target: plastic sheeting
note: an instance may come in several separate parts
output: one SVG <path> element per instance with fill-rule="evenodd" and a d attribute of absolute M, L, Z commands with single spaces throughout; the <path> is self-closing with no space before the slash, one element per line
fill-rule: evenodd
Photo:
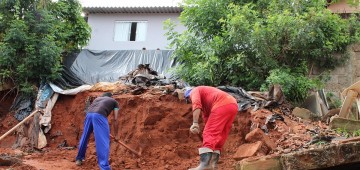
<path fill-rule="evenodd" d="M 82 85 L 78 87 L 71 89 L 67 89 L 65 90 L 56 85 L 52 83 L 49 84 L 53 90 L 57 93 L 63 94 L 66 95 L 75 95 L 80 92 L 89 90 L 94 86 L 92 85 Z"/>
<path fill-rule="evenodd" d="M 118 80 L 120 76 L 124 76 L 129 72 L 137 68 L 138 64 L 150 64 L 150 67 L 159 73 L 164 75 L 167 77 L 171 77 L 168 69 L 176 65 L 176 61 L 170 57 L 174 50 L 122 50 L 100 51 L 82 50 L 73 62 L 70 69 L 76 76 L 87 84 L 94 84 L 98 82 L 114 82 Z"/>
<path fill-rule="evenodd" d="M 257 104 L 258 100 L 257 102 L 256 99 L 245 91 L 245 90 L 240 87 L 224 86 L 218 86 L 217 88 L 228 93 L 234 97 L 237 101 L 238 105 L 238 111 L 242 111 L 246 110 L 252 106 Z"/>
<path fill-rule="evenodd" d="M 43 85 L 39 88 L 40 90 L 38 96 L 39 94 L 39 99 L 37 100 L 36 105 L 37 106 L 40 108 L 45 108 L 46 106 L 46 104 L 50 98 L 53 94 L 54 92 L 53 90 L 48 83 L 47 83 Z"/>
<path fill-rule="evenodd" d="M 78 76 L 71 71 L 68 67 L 71 67 L 69 66 L 63 66 L 63 69 L 61 73 L 61 77 L 52 82 L 52 84 L 56 85 L 59 89 L 63 89 L 63 90 L 67 89 L 71 89 L 76 88 L 82 85 L 87 84 L 85 82 L 78 78 Z M 66 59 L 66 61 L 71 60 L 68 56 Z"/>
<path fill-rule="evenodd" d="M 29 97 L 25 95 L 21 94 L 19 94 L 16 98 L 12 105 L 10 109 L 11 111 L 15 111 L 15 113 L 14 117 L 19 121 L 21 121 L 28 116 L 32 111 L 33 109 L 32 102 L 35 100 L 31 97 Z"/>

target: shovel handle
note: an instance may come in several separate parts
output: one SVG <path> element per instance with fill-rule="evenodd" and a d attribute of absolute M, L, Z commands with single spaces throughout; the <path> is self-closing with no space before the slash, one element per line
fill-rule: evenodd
<path fill-rule="evenodd" d="M 36 113 L 40 112 L 40 110 L 36 110 L 34 111 L 24 119 L 15 126 L 0 137 L 0 141 L 3 139 L 17 128 L 24 123 L 29 119 Z"/>
<path fill-rule="evenodd" d="M 138 152 L 128 146 L 124 143 L 118 140 L 113 136 L 110 134 L 110 137 L 114 139 L 115 141 L 123 146 L 129 150 L 133 153 L 140 157 L 141 155 L 142 154 Z"/>

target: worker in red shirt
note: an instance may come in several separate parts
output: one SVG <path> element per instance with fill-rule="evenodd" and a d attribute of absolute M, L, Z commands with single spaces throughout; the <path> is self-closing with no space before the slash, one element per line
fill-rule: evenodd
<path fill-rule="evenodd" d="M 185 92 L 184 96 L 187 101 L 191 101 L 192 105 L 193 115 L 193 123 L 190 128 L 190 132 L 196 134 L 200 133 L 198 121 L 201 112 L 205 126 L 203 132 L 203 142 L 202 147 L 199 148 L 200 162 L 199 166 L 190 170 L 217 169 L 217 164 L 223 146 L 228 136 L 231 129 L 232 124 L 238 111 L 238 107 L 236 99 L 227 93 L 218 89 L 214 87 L 204 86 L 200 86 L 193 88 L 188 88 Z"/>

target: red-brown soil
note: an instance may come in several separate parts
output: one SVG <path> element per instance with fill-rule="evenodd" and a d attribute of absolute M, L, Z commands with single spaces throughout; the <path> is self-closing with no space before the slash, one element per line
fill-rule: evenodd
<path fill-rule="evenodd" d="M 119 137 L 122 142 L 141 153 L 140 158 L 112 139 L 111 144 L 110 162 L 112 169 L 179 169 L 187 169 L 198 165 L 198 148 L 201 144 L 201 137 L 188 133 L 192 122 L 191 105 L 187 104 L 171 94 L 166 94 L 153 90 L 149 90 L 141 95 L 133 95 L 129 93 L 119 94 L 114 96 L 121 106 L 119 125 Z M 34 150 L 30 152 L 22 148 L 11 149 L 16 139 L 15 132 L 0 142 L 0 152 L 21 160 L 23 162 L 9 166 L 0 166 L 0 168 L 27 169 L 61 170 L 66 169 L 98 169 L 94 138 L 90 138 L 85 160 L 82 166 L 78 167 L 74 164 L 77 149 L 70 148 L 77 146 L 82 133 L 85 114 L 85 101 L 88 96 L 97 96 L 103 93 L 87 91 L 73 96 L 60 95 L 58 100 L 52 111 L 52 129 L 46 134 L 48 145 L 41 150 Z M 239 113 L 235 121 L 231 132 L 222 152 L 219 163 L 219 169 L 232 169 L 235 162 L 233 156 L 241 144 L 245 143 L 245 136 L 257 123 L 259 128 L 264 124 L 266 117 L 274 112 L 263 109 L 255 112 L 250 111 Z M 269 136 L 278 147 L 273 153 L 281 152 L 285 149 L 295 150 L 310 140 L 310 136 L 305 132 L 309 127 L 284 115 L 286 123 L 276 120 L 277 129 L 270 129 Z M 3 134 L 18 123 L 13 117 L 13 113 L 4 113 L 10 106 L 15 95 L 9 95 L 5 100 L 0 102 L 0 133 Z M 291 140 L 294 133 L 297 138 L 298 144 Z M 66 141 L 68 147 L 58 147 Z M 111 127 L 111 120 L 113 115 L 109 115 L 109 122 Z"/>

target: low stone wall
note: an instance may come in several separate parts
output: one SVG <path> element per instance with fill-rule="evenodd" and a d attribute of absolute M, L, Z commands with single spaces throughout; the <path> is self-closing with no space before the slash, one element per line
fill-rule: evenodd
<path fill-rule="evenodd" d="M 353 80 L 352 84 L 358 81 L 360 81 L 360 44 L 354 44 L 352 47 L 352 64 L 351 64 L 353 68 L 351 73 L 352 73 L 352 82 Z"/>
<path fill-rule="evenodd" d="M 360 162 L 360 142 L 354 142 L 352 143 L 347 143 L 338 145 L 334 144 L 329 145 L 322 148 L 312 149 L 297 152 L 274 156 L 268 156 L 256 158 L 250 158 L 244 159 L 240 161 L 233 167 L 237 170 L 290 170 L 301 170 L 314 169 L 329 168 L 335 166 Z"/>
<path fill-rule="evenodd" d="M 346 88 L 351 85 L 360 80 L 360 44 L 354 44 L 350 46 L 349 45 L 348 52 L 350 56 L 348 60 L 343 66 L 339 67 L 334 70 L 330 72 L 330 80 L 326 83 L 325 88 L 325 92 L 331 92 L 335 94 L 336 96 L 340 97 L 340 93 Z M 311 74 L 314 75 L 318 75 L 322 73 L 318 70 L 318 69 L 314 68 Z M 340 54 L 339 57 L 341 57 Z"/>

